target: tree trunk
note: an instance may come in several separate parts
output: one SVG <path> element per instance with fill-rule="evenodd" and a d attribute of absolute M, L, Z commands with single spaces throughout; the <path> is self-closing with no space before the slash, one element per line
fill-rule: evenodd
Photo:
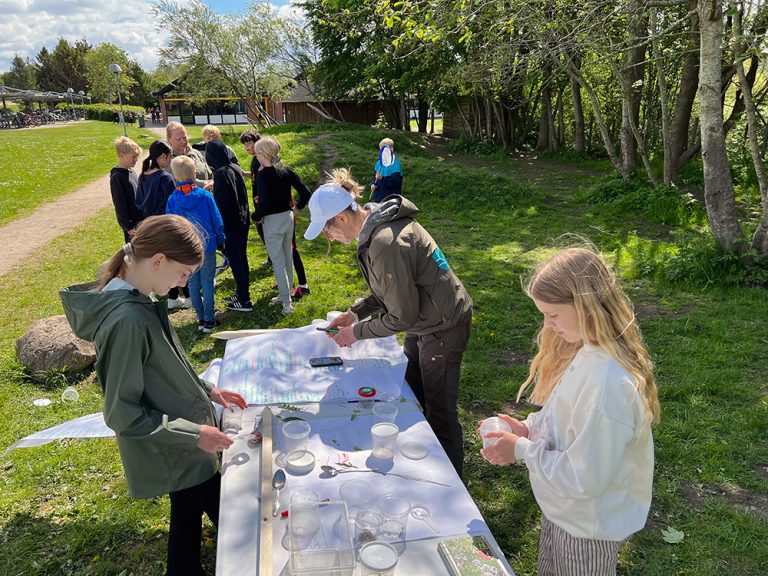
<path fill-rule="evenodd" d="M 550 86 L 551 76 L 551 68 L 548 66 L 544 66 L 542 75 L 544 83 L 541 90 L 540 99 L 540 118 L 536 150 L 543 150 L 553 146 L 549 136 L 552 134 L 552 110 L 551 105 L 552 101 L 551 84 Z"/>
<path fill-rule="evenodd" d="M 401 129 L 406 131 L 410 131 L 410 121 L 408 113 L 407 98 L 402 94 L 399 99 L 399 113 L 400 117 Z"/>
<path fill-rule="evenodd" d="M 765 255 L 768 251 L 768 182 L 758 140 L 757 126 L 758 122 L 752 91 L 753 84 L 748 81 L 744 68 L 743 61 L 745 49 L 741 36 L 742 31 L 741 24 L 741 13 L 736 2 L 730 2 L 731 8 L 734 13 L 733 24 L 733 47 L 741 92 L 743 96 L 747 122 L 748 136 L 747 141 L 755 169 L 762 201 L 761 204 L 762 210 L 757 227 L 752 237 L 752 248 L 761 255 Z"/>
<path fill-rule="evenodd" d="M 595 122 L 602 137 L 604 147 L 614 167 L 619 173 L 624 181 L 629 181 L 631 173 L 621 159 L 616 153 L 610 133 L 602 115 L 602 111 L 599 100 L 596 94 L 592 88 L 580 74 L 569 65 L 568 71 L 572 78 L 576 79 L 582 88 L 586 91 L 591 103 Z"/>
<path fill-rule="evenodd" d="M 420 95 L 417 99 L 418 120 L 417 123 L 418 128 L 418 132 L 422 133 L 426 133 L 427 129 L 429 112 L 429 106 L 428 102 L 424 100 Z"/>
<path fill-rule="evenodd" d="M 570 77 L 569 79 L 572 97 L 573 113 L 574 149 L 581 154 L 585 153 L 586 148 L 584 112 L 581 96 L 580 87 L 577 81 Z M 571 60 L 575 68 L 580 70 L 581 66 L 581 59 L 579 55 L 574 55 Z"/>
<path fill-rule="evenodd" d="M 638 0 L 630 0 L 627 7 L 627 33 L 631 47 L 627 50 L 624 70 L 621 72 L 626 82 L 627 90 L 622 101 L 621 154 L 623 161 L 630 173 L 634 170 L 637 164 L 637 151 L 635 139 L 636 128 L 639 123 L 639 117 L 642 92 L 642 84 L 644 77 L 644 67 L 646 47 L 645 40 L 648 34 L 648 27 L 647 20 L 643 13 L 644 5 Z"/>
<path fill-rule="evenodd" d="M 708 216 L 710 229 L 716 242 L 727 252 L 739 254 L 743 251 L 745 238 L 741 230 L 735 203 L 735 195 L 726 150 L 721 93 L 722 79 L 721 72 L 722 52 L 723 16 L 719 0 L 700 0 L 698 7 L 700 27 L 700 78 L 699 83 L 702 153 L 706 209 Z"/>

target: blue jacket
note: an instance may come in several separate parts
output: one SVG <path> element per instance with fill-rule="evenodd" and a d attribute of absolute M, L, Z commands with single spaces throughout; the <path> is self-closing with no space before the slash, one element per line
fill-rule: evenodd
<path fill-rule="evenodd" d="M 217 246 L 224 244 L 225 237 L 222 218 L 212 195 L 202 188 L 194 187 L 190 193 L 186 194 L 177 189 L 172 193 L 168 201 L 166 209 L 166 214 L 174 214 L 182 216 L 194 223 L 205 234 L 205 254 L 215 253 Z"/>
<path fill-rule="evenodd" d="M 376 162 L 375 171 L 371 184 L 376 186 L 371 199 L 374 203 L 380 203 L 387 197 L 394 194 L 400 195 L 402 192 L 402 183 L 403 177 L 399 160 L 396 156 L 391 166 L 383 167 L 380 160 Z M 382 178 L 378 181 L 375 176 L 376 173 L 381 174 Z"/>
<path fill-rule="evenodd" d="M 172 177 L 162 170 L 158 171 L 149 175 L 143 174 L 139 176 L 138 185 L 135 198 L 136 203 L 143 219 L 153 215 L 161 215 L 166 213 L 166 208 L 168 199 L 175 189 L 175 184 Z"/>

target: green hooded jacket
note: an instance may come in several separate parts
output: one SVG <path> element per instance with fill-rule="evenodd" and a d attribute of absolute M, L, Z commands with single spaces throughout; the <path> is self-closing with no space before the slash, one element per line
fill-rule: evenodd
<path fill-rule="evenodd" d="M 137 498 L 149 498 L 197 485 L 211 478 L 218 468 L 218 456 L 197 448 L 201 423 L 215 426 L 215 417 L 209 394 L 212 386 L 202 382 L 191 365 L 169 321 L 165 302 L 155 302 L 135 289 L 120 289 L 100 292 L 88 291 L 89 285 L 79 285 L 60 291 L 65 313 L 77 337 L 94 342 L 97 357 L 95 369 L 104 393 L 104 416 L 106 424 L 114 430 L 130 493 Z"/>
<path fill-rule="evenodd" d="M 471 312 L 472 300 L 433 238 L 414 218 L 420 212 L 414 204 L 402 196 L 390 195 L 382 203 L 365 205 L 370 212 L 359 235 L 357 258 L 360 271 L 371 291 L 371 295 L 349 308 L 362 321 L 355 324 L 353 330 L 358 339 L 385 337 L 402 331 L 422 335 L 450 329 L 466 321 Z"/>

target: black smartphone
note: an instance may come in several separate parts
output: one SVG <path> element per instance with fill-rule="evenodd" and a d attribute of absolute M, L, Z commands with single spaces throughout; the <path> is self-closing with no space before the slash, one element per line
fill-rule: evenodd
<path fill-rule="evenodd" d="M 310 358 L 309 362 L 311 367 L 319 367 L 338 366 L 343 364 L 342 358 L 338 357 L 318 357 L 316 358 Z"/>

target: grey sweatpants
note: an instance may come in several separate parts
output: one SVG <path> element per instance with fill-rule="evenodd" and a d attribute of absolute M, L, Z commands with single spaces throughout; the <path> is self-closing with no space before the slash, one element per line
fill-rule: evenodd
<path fill-rule="evenodd" d="M 542 523 L 538 561 L 538 576 L 615 576 L 619 550 L 623 542 L 619 541 L 598 540 L 574 537 L 561 528 L 550 521 L 542 513 Z"/>
<path fill-rule="evenodd" d="M 278 299 L 283 303 L 290 303 L 293 286 L 293 274 L 292 251 L 291 245 L 294 226 L 292 210 L 276 214 L 268 215 L 263 218 L 264 242 L 269 256 L 271 260 L 279 293 Z"/>

